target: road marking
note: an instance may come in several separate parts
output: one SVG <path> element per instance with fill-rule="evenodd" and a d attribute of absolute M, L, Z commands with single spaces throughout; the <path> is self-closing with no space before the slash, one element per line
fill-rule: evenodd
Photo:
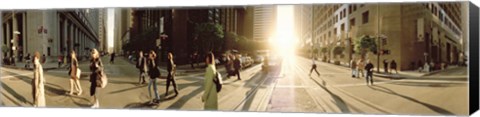
<path fill-rule="evenodd" d="M 278 85 L 275 87 L 280 88 L 313 88 L 310 86 L 306 86 L 292 85 Z"/>
<path fill-rule="evenodd" d="M 1 79 L 11 78 L 14 77 L 19 76 L 23 76 L 32 74 L 34 73 L 24 73 L 22 74 L 10 75 L 6 76 L 2 76 Z"/>

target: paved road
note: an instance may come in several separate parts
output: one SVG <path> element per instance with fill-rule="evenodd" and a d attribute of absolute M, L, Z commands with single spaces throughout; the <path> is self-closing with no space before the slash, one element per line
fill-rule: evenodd
<path fill-rule="evenodd" d="M 467 81 L 415 80 L 411 79 L 395 80 L 375 77 L 375 86 L 366 86 L 364 78 L 351 78 L 350 71 L 346 68 L 320 62 L 318 69 L 321 75 L 312 74 L 312 76 L 308 75 L 310 68 L 310 60 L 299 57 L 293 57 L 287 59 L 268 70 L 263 70 L 260 65 L 255 65 L 242 71 L 242 80 L 238 80 L 234 77 L 224 79 L 225 86 L 219 94 L 219 109 L 229 111 L 245 111 L 298 112 L 345 113 L 405 114 L 423 114 L 432 115 L 445 114 L 466 115 L 468 111 Z M 100 90 L 100 107 L 105 108 L 123 108 L 160 109 L 203 110 L 201 99 L 203 92 L 203 71 L 183 73 L 177 75 L 177 82 L 180 94 L 175 97 L 171 87 L 169 96 L 165 96 L 165 80 L 161 79 L 158 83 L 162 100 L 160 105 L 147 105 L 149 99 L 147 85 L 138 85 L 138 72 L 133 65 L 122 59 L 118 59 L 115 64 L 107 64 L 107 58 L 103 58 L 105 68 L 109 78 L 109 83 L 106 88 Z M 69 89 L 67 70 L 50 70 L 45 72 L 47 107 L 89 107 L 89 88 L 87 64 L 81 64 L 80 67 L 83 71 L 81 82 L 84 94 L 77 96 L 70 96 L 65 94 Z M 2 68 L 2 74 L 1 105 L 10 106 L 31 106 L 32 99 L 30 91 L 31 71 L 14 70 Z M 219 70 L 224 74 L 223 66 L 218 66 Z M 161 74 L 166 74 L 163 69 Z"/>

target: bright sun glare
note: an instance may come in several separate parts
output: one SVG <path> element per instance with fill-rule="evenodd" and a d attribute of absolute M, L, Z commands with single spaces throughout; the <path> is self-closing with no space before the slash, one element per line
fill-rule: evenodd
<path fill-rule="evenodd" d="M 294 10 L 292 5 L 280 5 L 282 6 L 277 6 L 277 18 L 276 35 L 272 37 L 271 42 L 277 52 L 284 57 L 290 57 L 294 55 L 295 36 L 294 35 Z"/>

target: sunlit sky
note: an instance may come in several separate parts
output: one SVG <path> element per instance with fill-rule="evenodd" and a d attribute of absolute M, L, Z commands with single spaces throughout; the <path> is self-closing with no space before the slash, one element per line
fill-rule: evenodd
<path fill-rule="evenodd" d="M 114 13 L 115 15 L 114 10 L 114 8 L 109 8 L 107 11 L 108 14 L 107 19 L 107 43 L 108 41 L 107 45 L 109 45 L 106 47 L 110 48 L 113 48 L 114 44 Z"/>
<path fill-rule="evenodd" d="M 276 49 L 286 56 L 288 56 L 292 54 L 295 43 L 294 28 L 294 6 L 292 5 L 279 5 L 281 6 L 277 6 L 277 26 L 275 38 L 275 41 L 272 41 Z"/>

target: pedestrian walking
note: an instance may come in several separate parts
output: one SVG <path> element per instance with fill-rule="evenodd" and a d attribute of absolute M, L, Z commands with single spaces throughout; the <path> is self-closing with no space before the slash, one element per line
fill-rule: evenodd
<path fill-rule="evenodd" d="M 235 75 L 234 71 L 235 72 L 233 68 L 235 57 L 235 56 L 230 54 L 228 55 L 227 56 L 227 60 L 225 65 L 227 73 L 227 78 L 231 77 L 229 76 L 233 76 Z"/>
<path fill-rule="evenodd" d="M 352 59 L 350 62 L 350 66 L 352 73 L 352 78 L 357 77 L 357 65 L 356 60 L 357 59 L 353 58 Z"/>
<path fill-rule="evenodd" d="M 357 63 L 357 77 L 364 77 L 365 75 L 364 76 L 365 73 L 365 69 L 364 71 L 365 67 L 365 61 L 363 59 L 359 59 Z"/>
<path fill-rule="evenodd" d="M 58 64 L 58 68 L 60 68 L 62 66 L 63 60 L 63 56 L 61 55 L 59 55 L 57 59 Z"/>
<path fill-rule="evenodd" d="M 150 81 L 148 85 L 149 96 L 152 97 L 151 93 L 151 89 L 153 88 L 155 97 L 155 99 L 151 100 L 151 103 L 156 104 L 158 104 L 160 102 L 160 98 L 158 92 L 157 86 L 156 79 L 160 77 L 160 71 L 159 71 L 155 62 L 156 56 L 155 52 L 152 50 L 151 52 L 150 50 L 149 56 L 147 61 L 149 71 L 148 69 L 148 72 L 150 77 Z"/>
<path fill-rule="evenodd" d="M 216 70 L 214 62 L 214 57 L 213 53 L 209 53 L 206 57 L 206 64 L 207 66 L 204 78 L 204 92 L 202 96 L 202 102 L 204 102 L 204 109 L 207 110 L 217 110 L 218 108 L 218 99 L 217 90 L 215 85 L 213 81 L 213 78 L 217 75 L 215 75 L 217 71 Z"/>
<path fill-rule="evenodd" d="M 367 65 L 366 63 L 365 69 L 367 73 L 366 78 L 367 85 L 373 85 L 374 81 L 373 83 L 373 69 L 374 67 L 370 60 L 367 60 Z"/>
<path fill-rule="evenodd" d="M 190 56 L 190 64 L 192 69 L 196 69 L 195 68 L 194 64 L 197 62 L 196 59 L 196 53 L 192 53 Z"/>
<path fill-rule="evenodd" d="M 237 75 L 237 79 L 240 80 L 241 80 L 240 73 L 240 69 L 241 71 L 242 66 L 240 58 L 241 57 L 237 55 L 235 58 L 234 63 L 234 74 Z M 213 61 L 213 64 L 215 64 L 215 61 Z"/>
<path fill-rule="evenodd" d="M 389 73 L 388 68 L 388 62 L 385 58 L 383 61 L 384 71 L 385 73 Z"/>
<path fill-rule="evenodd" d="M 25 63 L 25 68 L 30 68 L 31 58 L 31 56 L 29 52 L 26 57 L 25 55 L 26 65 Z"/>
<path fill-rule="evenodd" d="M 90 80 L 91 84 L 90 89 L 90 94 L 92 102 L 92 108 L 99 108 L 98 91 L 98 87 L 102 84 L 97 84 L 97 79 L 99 79 L 103 77 L 102 75 L 106 75 L 103 72 L 103 66 L 99 53 L 96 49 L 92 49 L 91 55 L 91 59 L 90 72 L 91 70 Z"/>
<path fill-rule="evenodd" d="M 419 72 L 423 72 L 424 70 L 424 65 L 421 60 L 418 60 L 417 63 L 418 66 L 417 67 Z"/>
<path fill-rule="evenodd" d="M 16 62 L 15 57 L 13 54 L 10 58 L 10 63 L 14 66 L 16 66 Z"/>
<path fill-rule="evenodd" d="M 396 64 L 395 60 L 392 60 L 390 64 L 390 69 L 392 72 L 393 74 L 393 69 L 397 75 L 398 74 L 397 67 L 397 62 Z"/>
<path fill-rule="evenodd" d="M 168 94 L 169 89 L 170 85 L 170 83 L 171 83 L 174 89 L 175 95 L 176 96 L 178 95 L 178 91 L 177 86 L 175 79 L 176 70 L 176 66 L 173 59 L 173 55 L 170 51 L 168 54 L 168 59 L 167 68 L 168 74 L 167 78 L 166 91 L 165 96 L 169 95 Z"/>
<path fill-rule="evenodd" d="M 23 62 L 23 54 L 21 52 L 19 55 L 19 62 Z"/>
<path fill-rule="evenodd" d="M 72 50 L 71 53 L 71 60 L 69 74 L 71 78 L 70 81 L 70 90 L 69 94 L 72 95 L 73 95 L 74 89 L 74 87 L 77 92 L 77 95 L 81 95 L 82 94 L 82 90 L 79 79 L 80 77 L 80 72 L 81 72 L 78 66 L 78 62 L 75 51 Z"/>
<path fill-rule="evenodd" d="M 42 56 L 42 63 L 43 65 L 46 61 L 46 57 L 44 53 Z"/>
<path fill-rule="evenodd" d="M 110 64 L 114 64 L 114 60 L 116 55 L 115 52 L 113 52 L 110 57 Z"/>
<path fill-rule="evenodd" d="M 32 82 L 32 90 L 33 100 L 34 107 L 44 107 L 46 106 L 45 95 L 45 91 L 44 87 L 45 81 L 43 74 L 43 68 L 40 62 L 40 56 L 39 52 L 35 52 L 35 55 L 33 59 L 34 67 L 34 74 Z"/>
<path fill-rule="evenodd" d="M 143 51 L 140 51 L 139 53 L 139 57 L 136 64 L 137 70 L 138 68 L 140 73 L 139 76 L 139 82 L 137 83 L 141 84 L 145 84 L 145 81 L 146 83 L 145 76 L 146 78 L 148 74 L 147 58 L 143 56 Z"/>
<path fill-rule="evenodd" d="M 320 75 L 319 71 L 318 73 L 316 62 L 314 57 L 312 57 L 312 67 L 311 67 L 309 76 L 311 76 L 312 72 L 315 71 L 319 77 Z"/>

